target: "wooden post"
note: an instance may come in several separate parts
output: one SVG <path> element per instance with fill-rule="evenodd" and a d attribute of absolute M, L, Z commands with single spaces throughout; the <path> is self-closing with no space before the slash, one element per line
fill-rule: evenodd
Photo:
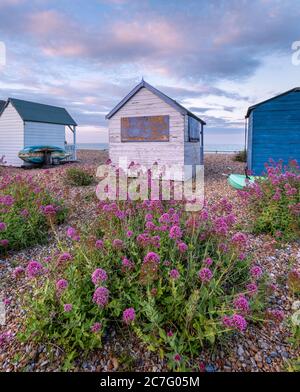
<path fill-rule="evenodd" d="M 201 151 L 201 158 L 200 162 L 202 166 L 204 162 L 204 132 L 202 131 L 204 131 L 203 127 L 204 129 L 202 122 L 201 125 L 201 147 L 200 145 Z"/>
<path fill-rule="evenodd" d="M 76 144 L 76 126 L 74 126 L 73 129 L 73 136 L 74 152 L 74 159 L 77 160 L 77 153 L 76 149 L 77 151 Z"/>
<path fill-rule="evenodd" d="M 48 166 L 52 164 L 51 153 L 50 151 L 46 150 L 44 153 L 44 158 L 45 156 L 44 161 L 45 165 Z"/>

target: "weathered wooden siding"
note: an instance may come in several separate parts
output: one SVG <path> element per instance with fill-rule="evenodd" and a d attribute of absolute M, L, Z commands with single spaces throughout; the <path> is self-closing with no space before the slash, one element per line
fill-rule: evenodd
<path fill-rule="evenodd" d="M 126 157 L 129 163 L 133 161 L 149 167 L 155 162 L 163 165 L 172 164 L 184 165 L 184 126 L 185 116 L 180 113 L 151 92 L 145 88 L 141 88 L 109 121 L 109 155 L 113 163 L 118 164 L 119 158 Z M 121 143 L 121 117 L 150 116 L 155 116 L 157 115 L 168 115 L 170 123 L 170 137 L 169 142 L 133 142 Z"/>
<path fill-rule="evenodd" d="M 25 122 L 24 139 L 24 145 L 25 147 L 37 145 L 51 145 L 60 147 L 64 149 L 65 135 L 65 125 L 43 123 L 35 122 Z"/>
<path fill-rule="evenodd" d="M 260 174 L 264 169 L 264 164 L 270 157 L 277 161 L 282 158 L 286 164 L 291 159 L 296 159 L 300 162 L 300 92 L 292 92 L 260 105 L 255 108 L 252 113 L 253 117 L 252 132 L 252 147 L 251 168 L 255 174 Z"/>
<path fill-rule="evenodd" d="M 253 124 L 253 112 L 251 112 L 249 117 L 248 120 L 248 124 L 247 143 L 247 165 L 248 169 L 252 170 L 252 142 Z"/>
<path fill-rule="evenodd" d="M 201 124 L 195 119 L 190 117 L 190 121 L 188 116 L 186 116 L 185 129 L 185 134 L 184 157 L 184 161 L 185 165 L 199 165 L 203 164 L 203 147 L 201 144 L 202 139 L 201 138 Z M 199 135 L 199 142 L 190 142 L 189 139 L 189 121 L 193 124 L 194 129 L 196 125 L 197 124 Z"/>
<path fill-rule="evenodd" d="M 0 117 L 0 157 L 4 155 L 5 157 L 6 165 L 17 166 L 21 166 L 24 162 L 18 158 L 18 152 L 24 148 L 24 128 L 23 121 L 14 107 L 10 102 Z"/>

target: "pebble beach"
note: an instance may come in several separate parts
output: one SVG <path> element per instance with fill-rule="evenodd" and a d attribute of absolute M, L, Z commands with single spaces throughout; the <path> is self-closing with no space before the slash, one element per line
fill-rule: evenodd
<path fill-rule="evenodd" d="M 243 334 L 235 334 L 227 346 L 215 346 L 211 348 L 204 348 L 199 355 L 191 360 L 191 368 L 196 371 L 211 372 L 279 372 L 286 371 L 289 360 L 298 358 L 300 353 L 293 349 L 289 341 L 290 333 L 288 326 L 284 323 L 256 325 L 252 324 Z M 111 328 L 106 334 L 103 347 L 77 359 L 73 371 L 151 371 L 158 372 L 167 370 L 166 363 L 156 355 L 146 350 L 145 346 L 140 343 L 132 333 L 122 334 L 117 330 Z M 95 185 L 84 187 L 70 187 L 63 184 L 61 174 L 65 167 L 76 166 L 83 167 L 92 172 L 108 158 L 108 151 L 78 150 L 78 162 L 47 169 L 31 169 L 31 174 L 38 177 L 41 181 L 47 180 L 49 185 L 61 195 L 70 209 L 68 222 L 58 227 L 58 238 L 64 234 L 68 225 L 79 225 L 95 217 L 97 200 L 95 196 Z M 277 247 L 272 238 L 267 235 L 251 235 L 247 251 L 253 255 L 256 263 L 269 273 L 273 284 L 273 290 L 268 299 L 270 306 L 275 305 L 283 311 L 286 317 L 290 316 L 293 299 L 290 295 L 285 279 L 291 260 L 300 268 L 300 242 L 296 241 Z M 0 280 L 2 297 L 7 299 L 5 327 L 0 325 L 0 331 L 9 330 L 15 338 L 22 329 L 25 314 L 20 303 L 25 290 L 22 281 L 13 281 L 12 272 L 17 265 L 24 266 L 29 259 L 38 259 L 46 257 L 56 249 L 58 239 L 49 234 L 49 242 L 45 245 L 41 245 L 8 254 L 5 258 L 0 259 Z M 22 342 L 18 339 L 12 339 L 4 350 L 0 345 L 0 372 L 25 371 L 62 371 L 62 353 L 60 347 Z M 246 225 L 250 218 L 247 209 L 243 208 L 241 201 L 236 191 L 227 184 L 227 176 L 231 173 L 244 173 L 244 164 L 233 160 L 233 154 L 224 154 L 206 153 L 205 158 L 205 197 L 210 203 L 224 196 L 234 205 L 240 222 Z M 10 173 L 17 173 L 24 169 L 7 168 Z"/>

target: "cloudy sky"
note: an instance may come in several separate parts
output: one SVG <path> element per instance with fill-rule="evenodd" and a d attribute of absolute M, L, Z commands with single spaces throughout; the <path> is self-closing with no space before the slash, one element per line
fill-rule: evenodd
<path fill-rule="evenodd" d="M 11 96 L 66 107 L 79 124 L 78 142 L 100 142 L 107 141 L 107 123 L 104 116 L 143 78 L 181 103 L 207 121 L 206 134 L 206 143 L 243 143 L 244 116 L 248 106 L 289 89 L 300 85 L 300 67 L 292 64 L 292 43 L 300 40 L 300 0 L 182 0 L 0 0 L 0 40 L 6 45 L 6 65 L 0 64 L 0 100 Z"/>

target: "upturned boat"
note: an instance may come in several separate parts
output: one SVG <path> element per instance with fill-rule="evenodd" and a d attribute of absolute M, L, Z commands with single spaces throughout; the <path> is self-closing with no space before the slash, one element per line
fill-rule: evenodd
<path fill-rule="evenodd" d="M 18 154 L 19 158 L 28 163 L 35 164 L 41 164 L 46 163 L 48 157 L 50 156 L 50 162 L 53 162 L 54 160 L 61 161 L 71 155 L 66 152 L 63 148 L 55 146 L 43 145 L 38 145 L 36 146 L 28 146 L 21 150 Z"/>

